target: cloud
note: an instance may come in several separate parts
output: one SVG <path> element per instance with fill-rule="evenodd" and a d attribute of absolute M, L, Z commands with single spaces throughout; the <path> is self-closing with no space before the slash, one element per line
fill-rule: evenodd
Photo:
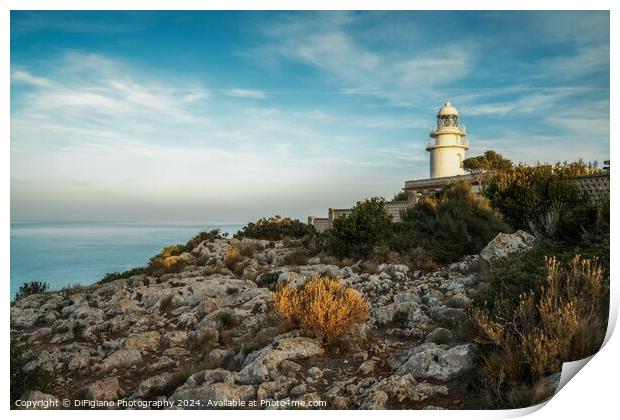
<path fill-rule="evenodd" d="M 261 91 L 248 89 L 235 88 L 226 91 L 225 93 L 229 96 L 233 97 L 244 98 L 261 99 L 265 99 L 266 97 L 265 93 Z"/>
<path fill-rule="evenodd" d="M 106 217 L 118 213 L 133 214 L 138 207 L 147 215 L 157 214 L 157 209 L 173 207 L 184 217 L 197 217 L 198 211 L 216 205 L 219 213 L 208 216 L 227 218 L 232 209 L 245 208 L 247 218 L 254 207 L 276 212 L 290 199 L 311 208 L 322 202 L 327 208 L 334 199 L 354 202 L 361 190 L 374 195 L 395 181 L 396 176 L 376 176 L 385 168 L 405 168 L 388 155 L 369 156 L 364 152 L 373 142 L 361 125 L 345 133 L 340 129 L 344 116 L 282 109 L 271 104 L 246 106 L 238 101 L 239 95 L 258 97 L 258 91 L 206 87 L 194 80 L 168 82 L 166 77 L 156 77 L 128 63 L 105 56 L 71 51 L 48 63 L 49 70 L 32 71 L 22 66 L 13 73 L 12 83 L 27 83 L 31 89 L 17 93 L 11 115 L 11 178 L 15 180 L 13 208 L 18 216 L 31 217 L 41 209 L 65 209 L 65 217 Z M 211 92 L 237 94 L 212 96 Z M 69 205 L 72 196 L 80 205 Z M 362 190 L 351 187 L 364 182 Z"/>
<path fill-rule="evenodd" d="M 294 19 L 287 17 L 271 23 L 264 33 L 269 42 L 244 55 L 268 64 L 278 59 L 297 61 L 320 69 L 327 78 L 340 86 L 341 92 L 352 95 L 366 95 L 382 97 L 400 105 L 411 105 L 431 96 L 431 90 L 440 86 L 457 82 L 469 73 L 475 52 L 473 48 L 461 48 L 457 45 L 453 45 L 430 48 L 421 48 L 416 51 L 397 55 L 384 53 L 363 44 L 352 33 L 351 26 L 360 19 L 351 14 L 339 13 L 326 15 L 319 13 L 305 19 Z M 367 32 L 372 33 L 375 28 L 369 28 Z"/>
<path fill-rule="evenodd" d="M 50 81 L 44 78 L 40 77 L 36 77 L 32 75 L 28 72 L 23 70 L 17 69 L 12 72 L 11 77 L 12 82 L 20 83 L 24 83 L 32 86 L 39 87 L 48 87 L 51 85 Z"/>

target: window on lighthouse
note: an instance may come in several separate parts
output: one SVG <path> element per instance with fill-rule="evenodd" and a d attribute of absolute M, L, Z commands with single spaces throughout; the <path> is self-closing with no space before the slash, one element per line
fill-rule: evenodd
<path fill-rule="evenodd" d="M 457 127 L 458 125 L 458 116 L 454 115 L 443 115 L 438 117 L 438 125 L 440 128 L 443 127 Z"/>

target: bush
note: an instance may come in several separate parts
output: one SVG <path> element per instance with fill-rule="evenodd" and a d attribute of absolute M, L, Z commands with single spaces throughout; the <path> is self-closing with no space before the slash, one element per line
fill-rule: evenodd
<path fill-rule="evenodd" d="M 243 258 L 238 247 L 232 246 L 227 248 L 225 252 L 224 259 L 224 265 L 233 272 L 236 266 Z"/>
<path fill-rule="evenodd" d="M 264 246 L 261 243 L 257 242 L 251 242 L 247 243 L 243 243 L 240 248 L 240 254 L 244 257 L 248 258 L 252 258 L 256 253 L 264 250 Z"/>
<path fill-rule="evenodd" d="M 478 253 L 500 232 L 507 232 L 511 230 L 491 208 L 487 200 L 473 193 L 470 184 L 465 181 L 460 181 L 433 195 L 421 200 L 413 207 L 404 212 L 401 223 L 394 225 L 393 248 L 402 253 L 406 253 L 421 246 L 435 261 L 448 262 L 456 260 L 465 255 Z"/>
<path fill-rule="evenodd" d="M 178 244 L 166 247 L 158 254 L 150 259 L 150 261 L 146 269 L 147 273 L 156 275 L 160 275 L 166 273 L 172 273 L 180 271 L 189 261 L 181 255 L 186 251 L 185 246 Z"/>
<path fill-rule="evenodd" d="M 217 319 L 222 329 L 228 329 L 237 325 L 238 320 L 234 313 L 230 310 L 223 310 L 217 314 Z"/>
<path fill-rule="evenodd" d="M 360 203 L 347 215 L 336 218 L 328 232 L 328 247 L 331 253 L 340 258 L 346 257 L 363 258 L 370 256 L 376 247 L 388 242 L 391 230 L 391 217 L 385 207 L 385 199 L 375 197 Z"/>
<path fill-rule="evenodd" d="M 217 239 L 225 239 L 220 233 L 220 229 L 213 229 L 209 231 L 204 231 L 200 232 L 189 240 L 184 247 L 186 251 L 190 252 L 199 245 L 205 240 L 211 242 Z"/>
<path fill-rule="evenodd" d="M 564 267 L 556 257 L 545 258 L 544 273 L 545 279 L 539 292 L 534 289 L 520 295 L 511 312 L 504 310 L 492 310 L 477 308 L 472 311 L 472 318 L 478 330 L 477 340 L 482 346 L 482 358 L 481 379 L 485 396 L 494 408 L 512 408 L 535 404 L 549 395 L 538 395 L 533 392 L 524 392 L 524 389 L 531 389 L 543 377 L 560 371 L 562 363 L 580 359 L 594 354 L 601 346 L 605 335 L 608 318 L 609 291 L 608 280 L 604 276 L 604 271 L 596 259 L 583 259 L 578 255 L 573 258 L 568 267 Z"/>
<path fill-rule="evenodd" d="M 290 253 L 285 255 L 280 262 L 279 266 L 294 265 L 298 266 L 302 265 L 306 265 L 310 256 L 309 257 L 309 253 L 306 249 L 300 248 Z"/>
<path fill-rule="evenodd" d="M 268 240 L 281 240 L 285 238 L 302 238 L 307 235 L 312 235 L 316 233 L 314 227 L 293 219 L 277 215 L 270 218 L 263 218 L 254 223 L 250 223 L 242 228 L 239 232 L 234 235 L 235 238 L 250 238 Z"/>
<path fill-rule="evenodd" d="M 280 275 L 281 275 L 281 272 L 277 271 L 276 272 L 272 272 L 260 274 L 257 278 L 256 281 L 257 286 L 262 287 L 269 288 L 270 290 L 274 290 Z"/>
<path fill-rule="evenodd" d="M 594 229 L 597 217 L 597 209 L 599 205 L 580 192 L 578 187 L 572 176 L 590 173 L 594 170 L 579 161 L 571 164 L 541 165 L 532 167 L 522 164 L 494 173 L 488 186 L 483 193 L 490 201 L 492 206 L 502 214 L 507 222 L 515 229 L 532 230 L 540 236 L 556 240 L 580 240 L 583 233 Z"/>
<path fill-rule="evenodd" d="M 106 273 L 104 277 L 97 283 L 102 284 L 111 282 L 116 280 L 129 278 L 135 275 L 146 274 L 146 267 L 138 267 L 122 272 L 118 272 Z"/>
<path fill-rule="evenodd" d="M 429 272 L 438 270 L 439 268 L 438 264 L 434 261 L 431 255 L 423 248 L 418 247 L 411 250 L 405 254 L 403 258 L 412 271 L 419 270 Z"/>
<path fill-rule="evenodd" d="M 369 311 L 369 305 L 359 292 L 350 287 L 342 286 L 338 280 L 325 276 L 317 276 L 300 288 L 295 288 L 287 285 L 277 290 L 273 298 L 272 304 L 276 312 L 286 320 L 292 322 L 304 331 L 324 343 L 331 344 L 337 343 L 348 337 L 355 335 L 360 324 L 367 320 Z"/>
<path fill-rule="evenodd" d="M 20 344 L 15 340 L 11 339 L 10 344 L 10 394 L 11 406 L 13 407 L 16 400 L 19 399 L 24 392 L 32 390 L 38 390 L 42 392 L 49 392 L 53 381 L 53 376 L 47 371 L 39 367 L 29 370 L 24 369 L 27 362 L 23 356 L 27 349 L 24 345 Z"/>
<path fill-rule="evenodd" d="M 45 293 L 49 289 L 49 285 L 47 283 L 38 281 L 31 281 L 22 284 L 19 289 L 14 298 L 14 301 L 17 301 L 31 295 L 36 294 Z"/>

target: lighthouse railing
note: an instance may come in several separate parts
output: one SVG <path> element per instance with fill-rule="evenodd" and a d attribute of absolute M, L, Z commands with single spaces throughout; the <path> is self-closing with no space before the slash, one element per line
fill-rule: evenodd
<path fill-rule="evenodd" d="M 465 138 L 461 138 L 457 143 L 456 141 L 456 145 L 469 147 L 469 141 Z M 426 144 L 426 148 L 432 148 L 436 146 L 438 146 L 437 141 L 434 139 L 430 139 Z M 441 144 L 442 146 L 446 146 L 451 144 Z"/>
<path fill-rule="evenodd" d="M 432 126 L 429 131 L 430 135 L 432 135 L 438 132 L 439 131 L 452 128 L 456 128 L 457 129 L 465 134 L 467 133 L 466 126 L 462 124 L 458 124 L 457 126 Z"/>

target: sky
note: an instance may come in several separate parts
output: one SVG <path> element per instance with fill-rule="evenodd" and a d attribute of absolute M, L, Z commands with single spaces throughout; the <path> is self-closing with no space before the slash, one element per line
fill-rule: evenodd
<path fill-rule="evenodd" d="M 601 161 L 609 158 L 609 12 L 114 12 L 12 11 L 11 16 L 11 219 L 242 222 L 277 213 L 305 220 L 309 215 L 326 216 L 328 207 L 350 207 L 361 199 L 374 196 L 392 197 L 408 180 L 428 178 L 430 160 L 425 148 L 438 108 L 448 99 L 460 110 L 460 121 L 467 126 L 471 157 L 492 148 L 516 162 Z"/>

